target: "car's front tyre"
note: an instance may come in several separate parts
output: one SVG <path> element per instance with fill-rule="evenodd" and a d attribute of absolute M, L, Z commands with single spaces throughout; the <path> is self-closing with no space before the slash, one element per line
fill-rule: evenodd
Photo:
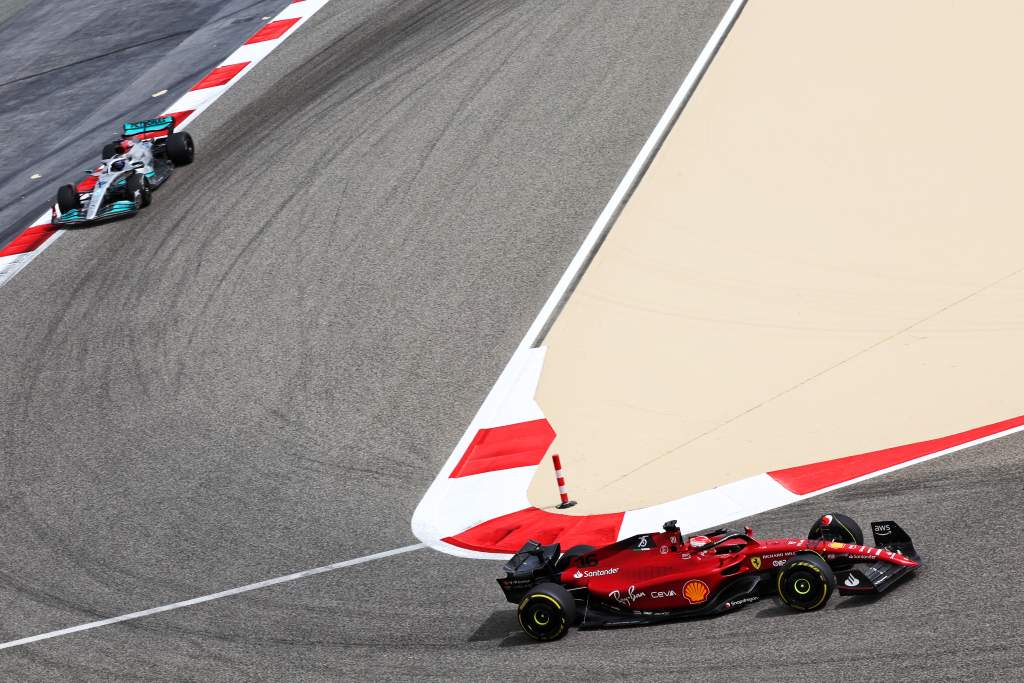
<path fill-rule="evenodd" d="M 531 589 L 520 601 L 517 610 L 517 618 L 524 632 L 532 638 L 539 641 L 552 641 L 563 637 L 575 620 L 576 612 L 575 602 L 570 593 L 560 585 L 552 583 L 542 583 Z"/>
<path fill-rule="evenodd" d="M 839 513 L 827 513 L 818 518 L 812 526 L 808 534 L 808 540 L 824 540 L 848 543 L 856 545 L 864 545 L 863 531 L 856 521 L 850 517 Z"/>
<path fill-rule="evenodd" d="M 128 178 L 126 184 L 126 190 L 129 196 L 135 203 L 137 208 L 142 208 L 148 206 L 151 202 L 151 188 L 148 178 L 144 175 L 136 174 Z"/>
<path fill-rule="evenodd" d="M 80 197 L 75 187 L 71 185 L 64 185 L 59 188 L 57 194 L 57 203 L 61 213 L 66 213 L 73 210 L 81 208 L 81 204 Z"/>
<path fill-rule="evenodd" d="M 797 611 L 812 611 L 822 608 L 830 598 L 836 585 L 835 577 L 828 563 L 815 553 L 801 553 L 788 560 L 779 572 L 777 578 L 777 591 L 784 604 Z"/>

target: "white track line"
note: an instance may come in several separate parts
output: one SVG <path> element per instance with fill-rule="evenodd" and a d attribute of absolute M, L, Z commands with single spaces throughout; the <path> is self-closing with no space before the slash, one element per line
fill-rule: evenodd
<path fill-rule="evenodd" d="M 664 112 L 591 229 L 521 342 L 518 351 L 535 346 L 543 336 L 550 321 L 556 317 L 561 303 L 578 280 L 590 260 L 596 252 L 619 212 L 636 187 L 696 88 L 746 3 L 746 0 L 733 0 Z"/>
<path fill-rule="evenodd" d="M 381 552 L 350 560 L 343 561 L 270 579 L 174 603 L 49 632 L 23 638 L 0 644 L 0 650 L 58 637 L 153 615 L 244 593 L 372 561 L 420 549 L 426 546 L 421 543 Z"/>

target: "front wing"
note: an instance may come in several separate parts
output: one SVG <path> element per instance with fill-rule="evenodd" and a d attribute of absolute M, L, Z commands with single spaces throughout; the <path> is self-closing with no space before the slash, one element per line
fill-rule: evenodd
<path fill-rule="evenodd" d="M 104 207 L 91 219 L 86 217 L 85 209 L 74 209 L 59 215 L 53 221 L 54 225 L 69 227 L 100 223 L 106 221 L 129 217 L 138 213 L 138 209 L 133 201 L 122 200 L 111 203 Z"/>

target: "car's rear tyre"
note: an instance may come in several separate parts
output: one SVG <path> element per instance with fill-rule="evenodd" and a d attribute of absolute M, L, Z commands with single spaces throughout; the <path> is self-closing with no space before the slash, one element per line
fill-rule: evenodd
<path fill-rule="evenodd" d="M 517 618 L 524 632 L 532 638 L 539 641 L 552 641 L 563 637 L 576 619 L 576 609 L 574 600 L 567 590 L 560 585 L 552 583 L 542 583 L 531 589 L 520 601 L 517 610 Z"/>
<path fill-rule="evenodd" d="M 61 213 L 65 213 L 77 209 L 81 208 L 81 203 L 79 195 L 75 187 L 71 185 L 64 185 L 59 188 L 57 194 L 57 203 Z"/>
<path fill-rule="evenodd" d="M 555 565 L 555 570 L 560 572 L 563 571 L 572 565 L 573 561 L 580 557 L 594 552 L 597 548 L 587 545 L 576 545 L 567 550 L 558 560 Z"/>
<path fill-rule="evenodd" d="M 167 158 L 173 163 L 178 166 L 190 164 L 194 158 L 194 144 L 189 133 L 185 132 L 177 132 L 170 135 L 166 138 L 165 147 Z"/>
<path fill-rule="evenodd" d="M 142 208 L 148 206 L 151 202 L 151 187 L 148 179 L 145 175 L 135 174 L 128 178 L 126 184 L 126 190 L 132 201 L 135 201 L 138 208 Z"/>
<path fill-rule="evenodd" d="M 827 513 L 817 519 L 808 533 L 808 540 L 825 540 L 860 545 L 864 545 L 864 536 L 861 528 L 856 521 L 848 516 L 838 513 Z"/>
<path fill-rule="evenodd" d="M 120 144 L 119 142 L 112 142 L 104 145 L 102 151 L 101 159 L 108 159 L 121 153 Z"/>
<path fill-rule="evenodd" d="M 822 608 L 832 595 L 836 583 L 834 575 L 828 563 L 815 553 L 801 553 L 788 560 L 779 572 L 777 578 L 777 589 L 780 599 L 790 608 L 800 611 L 811 611 Z"/>

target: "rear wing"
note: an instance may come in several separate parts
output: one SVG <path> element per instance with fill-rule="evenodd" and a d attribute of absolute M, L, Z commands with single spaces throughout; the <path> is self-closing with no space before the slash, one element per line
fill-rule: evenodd
<path fill-rule="evenodd" d="M 517 604 L 531 587 L 545 580 L 554 580 L 556 573 L 555 564 L 560 554 L 560 544 L 546 545 L 530 540 L 503 566 L 506 576 L 497 580 L 505 595 L 507 601 Z"/>
<path fill-rule="evenodd" d="M 160 133 L 170 135 L 173 131 L 176 122 L 172 116 L 166 116 L 158 118 L 134 122 L 127 122 L 123 124 L 123 137 L 127 138 L 144 134 Z M 152 135 L 149 137 L 158 137 Z"/>

